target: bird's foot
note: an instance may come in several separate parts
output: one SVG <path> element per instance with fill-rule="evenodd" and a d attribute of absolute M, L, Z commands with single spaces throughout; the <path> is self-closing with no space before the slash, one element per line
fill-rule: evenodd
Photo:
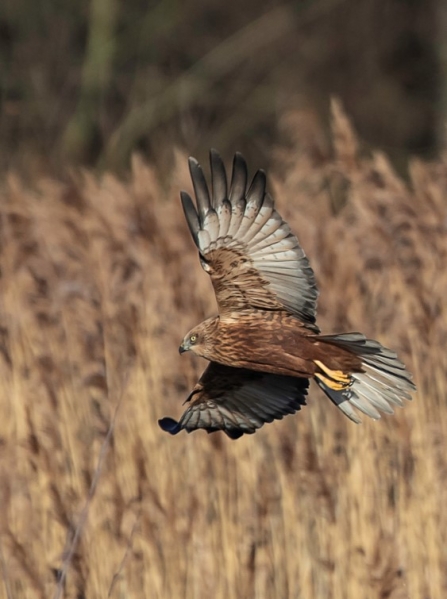
<path fill-rule="evenodd" d="M 338 391 L 343 390 L 349 387 L 351 383 L 351 377 L 342 371 L 338 370 L 333 370 L 329 368 L 320 361 L 315 359 L 314 362 L 322 372 L 316 372 L 315 376 L 332 389 Z"/>

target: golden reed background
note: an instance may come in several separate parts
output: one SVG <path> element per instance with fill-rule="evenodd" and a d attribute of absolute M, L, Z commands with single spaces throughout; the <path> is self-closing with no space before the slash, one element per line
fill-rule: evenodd
<path fill-rule="evenodd" d="M 321 291 L 319 323 L 326 333 L 359 329 L 398 350 L 414 374 L 420 393 L 403 409 L 379 422 L 351 423 L 313 386 L 306 409 L 237 442 L 200 432 L 171 438 L 156 426 L 159 416 L 180 416 L 182 402 L 204 365 L 176 352 L 185 331 L 216 308 L 210 282 L 200 266 L 179 205 L 178 188 L 190 188 L 185 156 L 180 156 L 168 187 L 160 185 L 153 170 L 136 158 L 126 184 L 107 174 L 99 181 L 87 173 L 67 183 L 39 180 L 29 189 L 11 175 L 0 192 L 0 540 L 0 598 L 169 598 L 444 599 L 447 591 L 447 382 L 447 158 L 430 165 L 411 163 L 409 185 L 398 178 L 382 155 L 360 159 L 355 138 L 344 115 L 335 106 L 333 129 L 335 159 L 318 163 L 301 153 L 284 152 L 285 175 L 270 178 L 270 189 L 310 257 Z"/>

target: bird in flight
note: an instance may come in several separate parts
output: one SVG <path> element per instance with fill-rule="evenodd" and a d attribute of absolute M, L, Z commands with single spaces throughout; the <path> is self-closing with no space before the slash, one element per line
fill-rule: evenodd
<path fill-rule="evenodd" d="M 267 191 L 265 172 L 258 170 L 249 186 L 246 162 L 240 153 L 235 154 L 230 187 L 222 159 L 215 150 L 210 150 L 211 193 L 201 167 L 193 157 L 188 161 L 197 203 L 185 192 L 181 192 L 181 199 L 187 223 L 198 251 L 201 265 L 211 278 L 218 306 L 218 315 L 202 322 L 185 336 L 179 349 L 180 353 L 188 351 L 207 359 L 210 363 L 186 400 L 189 405 L 178 422 L 171 418 L 159 419 L 160 428 L 174 435 L 183 430 L 205 429 L 209 433 L 222 430 L 232 439 L 253 433 L 265 423 L 296 412 L 305 404 L 310 379 L 314 380 L 334 404 L 352 421 L 359 423 L 358 411 L 374 419 L 380 419 L 380 412 L 392 414 L 394 406 L 402 406 L 415 389 L 411 375 L 393 351 L 357 332 L 322 336 L 315 320 L 318 294 L 314 273 L 298 240 L 276 210 L 273 199 Z"/>

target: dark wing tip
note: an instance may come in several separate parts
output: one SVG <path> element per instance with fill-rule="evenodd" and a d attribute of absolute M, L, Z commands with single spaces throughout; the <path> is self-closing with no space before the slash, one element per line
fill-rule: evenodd
<path fill-rule="evenodd" d="M 176 421 L 173 419 L 169 417 L 165 417 L 165 418 L 160 419 L 159 418 L 158 423 L 161 429 L 171 434 L 171 435 L 175 435 L 181 431 L 182 429 L 181 425 Z"/>
<path fill-rule="evenodd" d="M 231 184 L 230 189 L 230 200 L 233 204 L 239 200 L 245 197 L 247 186 L 248 171 L 246 161 L 240 152 L 236 152 L 233 161 L 233 167 Z"/>
<path fill-rule="evenodd" d="M 227 198 L 227 181 L 225 167 L 221 157 L 217 150 L 212 148 L 210 151 L 210 161 L 212 185 L 212 203 L 214 208 L 217 208 Z"/>
<path fill-rule="evenodd" d="M 250 200 L 255 197 L 259 202 L 262 202 L 264 198 L 266 186 L 266 175 L 264 170 L 260 169 L 255 174 L 252 181 L 247 194 L 247 199 Z"/>
<path fill-rule="evenodd" d="M 245 174 L 245 178 L 246 178 L 248 174 L 248 170 L 247 163 L 241 152 L 236 151 L 233 160 L 233 176 L 237 173 Z"/>
<path fill-rule="evenodd" d="M 172 435 L 178 434 L 184 427 L 181 423 L 169 417 L 166 417 L 158 420 L 158 424 L 163 431 L 167 432 Z M 238 429 L 234 427 L 227 427 L 223 428 L 210 426 L 211 427 L 205 427 L 206 432 L 209 434 L 221 431 L 225 433 L 230 439 L 234 440 L 238 439 L 244 435 L 244 433 L 250 433 L 255 431 L 245 431 Z M 191 430 L 185 429 L 189 432 L 192 432 L 192 430 L 199 430 L 195 428 Z"/>
<path fill-rule="evenodd" d="M 227 428 L 223 430 L 228 437 L 233 440 L 236 440 L 240 438 L 246 433 L 250 434 L 251 431 L 242 431 L 238 429 L 234 428 L 228 429 L 230 428 Z"/>
<path fill-rule="evenodd" d="M 198 167 L 200 168 L 200 166 L 198 162 L 194 157 L 190 156 L 188 159 L 189 168 L 191 173 Z"/>
<path fill-rule="evenodd" d="M 181 200 L 183 204 L 191 202 L 192 204 L 192 199 L 190 195 L 186 192 L 184 191 L 180 191 L 180 194 Z"/>
<path fill-rule="evenodd" d="M 214 160 L 222 161 L 220 154 L 215 148 L 211 148 L 209 154 L 210 152 L 210 161 L 212 162 Z"/>
<path fill-rule="evenodd" d="M 206 216 L 210 208 L 210 200 L 208 188 L 202 167 L 195 158 L 189 157 L 188 161 L 190 173 L 196 197 L 199 213 L 202 219 Z"/>
<path fill-rule="evenodd" d="M 198 234 L 200 230 L 200 224 L 198 215 L 192 199 L 187 192 L 181 191 L 180 194 L 182 204 L 185 216 L 191 233 L 197 245 Z"/>

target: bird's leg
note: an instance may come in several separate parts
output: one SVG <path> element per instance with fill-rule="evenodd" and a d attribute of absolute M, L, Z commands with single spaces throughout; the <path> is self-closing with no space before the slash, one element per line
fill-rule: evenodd
<path fill-rule="evenodd" d="M 315 373 L 315 376 L 328 386 L 333 389 L 337 391 L 345 389 L 349 387 L 351 383 L 351 377 L 339 370 L 332 370 L 325 365 L 319 360 L 314 360 L 314 362 L 322 372 L 328 376 L 318 372 Z"/>

